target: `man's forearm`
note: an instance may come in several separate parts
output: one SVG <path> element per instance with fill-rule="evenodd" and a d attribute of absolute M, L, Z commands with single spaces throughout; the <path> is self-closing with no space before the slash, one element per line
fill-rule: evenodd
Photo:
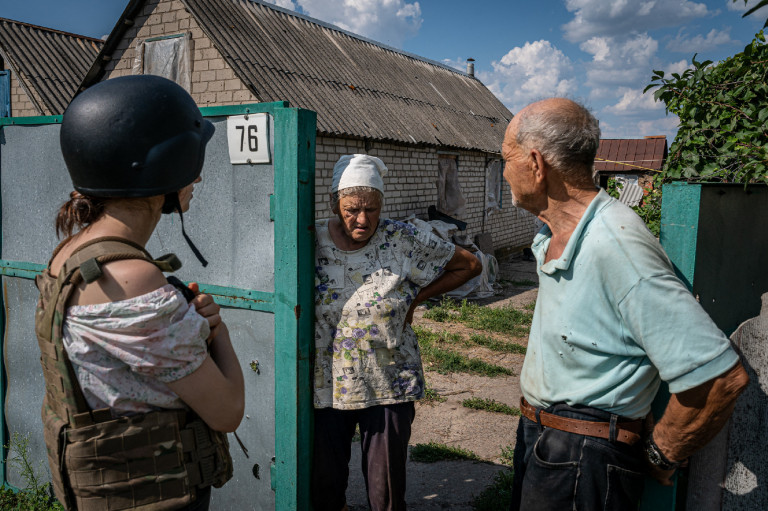
<path fill-rule="evenodd" d="M 674 462 L 682 462 L 711 440 L 723 427 L 732 413 L 736 399 L 750 381 L 740 362 L 731 369 L 722 375 L 706 383 L 687 391 L 672 395 L 663 416 L 653 429 L 653 440 L 668 459 Z"/>

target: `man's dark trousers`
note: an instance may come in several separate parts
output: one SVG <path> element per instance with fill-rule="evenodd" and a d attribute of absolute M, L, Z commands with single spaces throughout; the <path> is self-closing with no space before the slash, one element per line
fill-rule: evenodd
<path fill-rule="evenodd" d="M 644 484 L 644 467 L 642 441 L 632 446 L 621 442 L 570 433 L 551 428 L 545 428 L 525 417 L 520 417 L 513 463 L 515 473 L 514 478 L 511 511 L 564 511 L 630 510 L 637 509 Z M 564 417 L 609 423 L 612 414 L 589 407 L 573 407 L 563 404 L 556 404 L 543 410 Z"/>

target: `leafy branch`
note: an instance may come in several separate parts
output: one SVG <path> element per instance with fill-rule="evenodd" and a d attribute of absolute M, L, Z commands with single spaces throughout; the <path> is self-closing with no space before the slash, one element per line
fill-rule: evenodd
<path fill-rule="evenodd" d="M 750 15 L 763 7 L 768 6 L 768 0 L 762 0 L 745 12 L 741 17 L 745 17 Z M 768 18 L 763 27 L 764 29 L 768 24 Z M 747 3 L 748 5 L 748 0 L 743 0 L 746 7 Z M 733 0 L 734 3 L 736 3 L 740 0 Z"/>
<path fill-rule="evenodd" d="M 710 61 L 698 62 L 694 54 L 692 68 L 668 76 L 662 71 L 653 71 L 651 82 L 644 92 L 654 89 L 654 98 L 664 103 L 667 111 L 676 114 L 680 120 L 678 134 L 669 151 L 669 156 L 662 170 L 662 180 L 685 179 L 696 181 L 733 182 L 745 184 L 761 182 L 768 183 L 768 134 L 765 129 L 768 122 L 768 66 L 763 65 L 768 59 L 768 48 L 762 31 L 742 52 L 715 64 Z M 768 0 L 759 3 L 768 6 Z"/>

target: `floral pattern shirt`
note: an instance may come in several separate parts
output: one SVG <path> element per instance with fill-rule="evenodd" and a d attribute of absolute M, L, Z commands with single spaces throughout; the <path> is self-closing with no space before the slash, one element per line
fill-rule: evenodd
<path fill-rule="evenodd" d="M 157 409 L 180 409 L 186 406 L 166 384 L 180 379 L 197 370 L 208 355 L 206 340 L 210 332 L 208 323 L 173 285 L 168 284 L 152 292 L 125 300 L 100 304 L 68 307 L 63 327 L 63 343 L 89 406 L 93 409 L 110 407 L 114 416 L 148 412 Z"/>
<path fill-rule="evenodd" d="M 318 408 L 355 409 L 417 400 L 424 395 L 424 379 L 420 353 L 416 337 L 410 325 L 404 326 L 407 313 L 414 298 L 422 288 L 434 280 L 454 254 L 455 246 L 428 232 L 418 231 L 410 224 L 384 219 L 365 247 L 354 251 L 344 251 L 336 248 L 328 230 L 328 219 L 316 223 L 315 311 L 316 315 L 314 385 L 314 406 Z"/>

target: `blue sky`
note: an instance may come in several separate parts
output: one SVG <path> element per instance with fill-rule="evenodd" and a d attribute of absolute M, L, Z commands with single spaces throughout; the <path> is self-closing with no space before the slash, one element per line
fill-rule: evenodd
<path fill-rule="evenodd" d="M 475 58 L 475 73 L 514 113 L 533 100 L 561 94 L 584 102 L 599 117 L 604 138 L 638 137 L 664 134 L 670 143 L 676 131 L 677 118 L 665 115 L 663 105 L 654 102 L 651 94 L 641 94 L 655 69 L 680 72 L 686 68 L 695 52 L 700 60 L 719 60 L 742 50 L 762 26 L 768 13 L 766 8 L 747 18 L 740 17 L 745 10 L 744 1 L 720 0 L 540 0 L 536 1 L 484 0 L 269 0 L 275 3 L 394 47 L 465 70 L 467 57 Z M 0 16 L 94 37 L 108 35 L 128 0 L 0 0 Z"/>

